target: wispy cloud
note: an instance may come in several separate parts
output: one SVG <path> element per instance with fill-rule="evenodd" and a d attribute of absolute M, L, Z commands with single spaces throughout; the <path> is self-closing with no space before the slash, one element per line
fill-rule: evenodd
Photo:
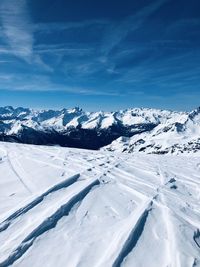
<path fill-rule="evenodd" d="M 159 59 L 154 56 L 146 58 L 135 66 L 129 66 L 125 69 L 121 69 L 121 76 L 115 82 L 125 86 L 136 88 L 143 88 L 144 91 L 148 91 L 149 95 L 158 90 L 159 94 L 168 94 L 174 92 L 186 92 L 190 89 L 190 92 L 198 92 L 198 85 L 200 82 L 200 70 L 198 62 L 199 62 L 200 54 L 195 54 L 196 58 L 194 61 L 194 54 L 192 50 L 186 54 L 176 55 L 171 55 L 163 56 Z"/>
<path fill-rule="evenodd" d="M 41 92 L 47 92 L 51 91 L 71 93 L 72 94 L 98 96 L 115 96 L 121 94 L 115 90 L 110 90 L 110 89 L 105 91 L 95 88 L 83 86 L 69 85 L 64 81 L 59 83 L 59 82 L 52 81 L 52 80 L 49 76 L 45 75 L 28 75 L 24 74 L 19 76 L 15 74 L 9 74 L 5 73 L 0 75 L 0 82 L 1 86 L 0 90 L 21 91 L 32 92 L 30 91 Z"/>
<path fill-rule="evenodd" d="M 97 20 L 86 20 L 78 22 L 60 22 L 54 23 L 56 22 L 42 23 L 38 23 L 34 25 L 33 26 L 33 30 L 38 33 L 46 34 L 54 32 L 60 32 L 65 31 L 71 29 L 78 29 L 85 28 L 91 26 L 95 27 L 100 26 L 107 26 L 110 22 L 109 20 L 103 19 L 104 20 L 101 19 Z"/>
<path fill-rule="evenodd" d="M 7 45 L 6 47 L 0 47 L 0 53 L 5 54 L 10 54 L 15 56 L 23 60 L 29 64 L 36 65 L 40 66 L 41 69 L 52 72 L 54 70 L 44 62 L 39 54 L 35 53 L 34 48 L 34 29 L 31 18 L 29 14 L 28 6 L 26 0 L 1 0 L 0 5 L 0 15 L 2 35 L 4 42 L 6 41 Z"/>
<path fill-rule="evenodd" d="M 69 68 L 68 73 L 70 70 L 70 65 L 79 64 L 72 68 L 77 71 L 72 70 L 72 74 L 88 75 L 92 75 L 99 70 L 111 75 L 116 74 L 115 63 L 107 60 L 107 56 L 113 48 L 117 46 L 127 35 L 131 31 L 133 31 L 139 28 L 145 20 L 163 4 L 168 0 L 158 0 L 140 10 L 135 14 L 117 23 L 104 19 L 77 22 L 57 23 L 45 23 L 33 24 L 29 12 L 26 0 L 2 0 L 0 4 L 0 16 L 2 24 L 2 28 L 5 39 L 9 46 L 0 48 L 0 52 L 4 54 L 13 54 L 29 63 L 39 65 L 42 70 L 52 72 L 56 66 L 50 62 L 50 64 L 45 63 L 43 59 L 48 55 L 52 56 L 58 63 L 58 58 L 55 59 L 55 55 L 59 56 L 61 62 L 63 57 L 69 56 L 72 57 L 85 57 L 85 63 L 80 62 L 80 64 L 73 60 L 66 63 Z M 35 45 L 35 41 L 38 34 L 48 34 L 75 29 L 84 29 L 88 27 L 93 29 L 103 28 L 102 35 L 103 33 L 102 40 L 98 45 L 91 46 L 80 42 L 79 44 L 75 43 L 61 43 L 57 45 L 49 43 L 45 44 Z M 104 57 L 104 61 L 100 60 Z M 90 59 L 87 57 L 90 55 Z"/>
<path fill-rule="evenodd" d="M 77 56 L 90 55 L 94 50 L 93 48 L 81 46 L 79 44 L 75 44 L 71 45 L 67 43 L 63 43 L 59 44 L 45 44 L 35 45 L 34 47 L 34 51 L 35 53 L 43 55 L 44 54 L 59 54 Z"/>
<path fill-rule="evenodd" d="M 0 17 L 1 19 L 3 32 L 6 40 L 12 53 L 19 57 L 20 57 L 27 61 L 31 60 L 33 48 L 33 42 L 34 42 L 31 24 L 31 20 L 28 14 L 27 4 L 25 0 L 1 0 L 0 5 Z"/>
<path fill-rule="evenodd" d="M 150 93 L 158 89 L 163 91 L 177 87 L 177 91 L 189 87 L 192 91 L 199 80 L 199 68 L 196 68 L 195 63 L 200 57 L 199 53 L 194 56 L 193 42 L 184 38 L 179 40 L 173 36 L 178 36 L 177 32 L 183 31 L 186 25 L 199 26 L 199 20 L 186 21 L 178 19 L 167 25 L 158 25 L 153 21 L 152 17 L 169 0 L 161 0 L 149 1 L 150 5 L 143 5 L 133 14 L 123 19 L 94 19 L 76 22 L 67 22 L 33 23 L 28 6 L 28 0 L 0 0 L 0 37 L 3 41 L 0 47 L 1 63 L 9 64 L 7 58 L 15 61 L 13 75 L 9 75 L 10 72 L 0 75 L 1 89 L 32 91 L 61 91 L 84 95 L 121 95 L 126 94 L 143 98 L 143 90 Z M 133 36 L 138 34 L 140 28 L 142 33 L 138 40 Z M 163 37 L 155 33 L 157 29 L 163 33 Z M 156 30 L 152 29 L 152 25 L 156 25 Z M 151 33 L 156 34 L 153 39 Z M 24 60 L 16 60 L 16 57 Z M 137 41 L 126 41 L 132 39 Z M 150 20 L 150 27 L 147 27 Z M 189 53 L 191 49 L 193 54 Z"/>
<path fill-rule="evenodd" d="M 166 30 L 166 34 L 176 33 L 180 31 L 181 30 L 185 31 L 183 30 L 189 29 L 196 32 L 198 30 L 199 33 L 200 22 L 200 18 L 187 18 L 183 19 L 180 19 L 178 20 L 174 23 L 169 25 Z"/>
<path fill-rule="evenodd" d="M 156 0 L 158 1 L 154 1 L 151 4 L 144 7 L 140 10 L 139 11 L 123 20 L 123 21 L 115 23 L 112 23 L 108 29 L 104 39 L 103 38 L 102 52 L 104 52 L 107 56 L 111 51 L 112 49 L 116 47 L 119 43 L 125 39 L 129 32 L 133 32 L 142 26 L 142 25 L 146 19 L 165 3 L 169 0 Z"/>

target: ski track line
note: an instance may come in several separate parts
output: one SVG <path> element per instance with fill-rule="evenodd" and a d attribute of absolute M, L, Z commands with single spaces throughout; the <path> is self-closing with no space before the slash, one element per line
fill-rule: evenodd
<path fill-rule="evenodd" d="M 197 206 L 198 200 L 191 200 L 191 198 L 188 194 L 188 196 L 184 195 L 184 199 L 179 196 L 179 198 L 177 198 L 174 192 L 170 192 L 173 190 L 170 191 L 170 189 L 163 188 L 163 191 L 166 195 L 167 193 L 168 200 L 169 198 L 172 199 L 172 198 L 177 202 L 178 202 L 183 205 L 183 204 L 187 202 L 193 205 Z"/>
<path fill-rule="evenodd" d="M 122 188 L 124 190 L 130 193 L 131 193 L 139 199 L 142 200 L 146 200 L 150 198 L 148 197 L 144 194 L 135 189 L 120 182 L 118 182 L 118 186 Z"/>
<path fill-rule="evenodd" d="M 38 147 L 34 146 L 32 149 L 43 153 L 40 154 L 45 154 L 53 156 L 55 156 L 55 153 L 42 149 Z M 58 159 L 62 161 L 63 161 L 63 158 L 62 157 L 58 157 L 56 154 L 57 159 Z"/>
<path fill-rule="evenodd" d="M 113 262 L 112 267 L 120 267 L 123 262 L 131 251 L 133 250 L 141 236 L 143 232 L 149 213 L 150 212 L 155 200 L 155 205 L 156 203 L 156 199 L 159 194 L 160 190 L 161 187 L 162 189 L 162 185 L 154 188 L 157 193 L 158 194 L 156 194 L 150 198 L 147 196 L 143 195 L 143 200 L 145 200 L 146 205 L 143 205 L 143 208 L 138 208 L 140 212 L 139 211 L 139 216 L 135 219 L 134 213 L 133 216 L 133 220 L 136 220 L 136 222 L 131 224 L 133 225 L 131 232 L 130 230 L 128 236 L 124 242 L 124 244 L 120 252 Z M 102 267 L 106 266 L 105 264 L 101 264 Z M 142 196 L 141 192 L 139 196 Z M 119 245 L 120 247 L 120 243 L 119 241 Z"/>
<path fill-rule="evenodd" d="M 26 155 L 27 158 L 33 160 L 33 161 L 45 164 L 59 169 L 63 169 L 64 168 L 60 166 L 53 163 L 48 162 L 40 160 L 35 159 L 30 156 L 32 155 Z M 60 163 L 64 163 L 69 159 L 64 157 L 67 155 L 62 155 L 64 156 L 63 158 L 59 157 L 58 157 L 53 153 L 45 151 L 44 154 L 49 154 L 47 155 L 56 156 L 52 159 L 60 160 L 62 162 Z M 73 162 L 77 161 L 80 166 L 82 166 L 82 163 L 81 165 L 80 160 L 76 160 L 74 157 L 73 159 L 72 163 Z M 37 148 L 33 148 L 36 150 L 43 151 Z M 84 164 L 87 163 L 86 161 Z M 71 158 L 70 159 L 71 161 Z"/>
<path fill-rule="evenodd" d="M 26 184 L 22 178 L 16 170 L 13 163 L 10 158 L 9 153 L 8 154 L 7 159 L 10 167 L 11 169 L 19 180 L 26 190 L 31 194 L 32 194 L 32 192 Z"/>
<path fill-rule="evenodd" d="M 192 173 L 192 179 L 187 176 L 183 173 L 182 172 L 180 173 L 177 172 L 177 170 L 173 170 L 173 172 L 174 176 L 178 176 L 181 181 L 181 179 L 186 180 L 188 180 L 192 182 L 196 181 L 194 182 L 197 183 L 195 182 L 199 183 L 200 182 L 199 179 L 199 175 L 194 174 L 197 172 L 195 170 L 195 173 Z M 189 169 L 187 169 L 187 172 L 192 171 Z"/>
<path fill-rule="evenodd" d="M 41 202 L 42 202 L 44 198 L 48 195 L 53 193 L 59 190 L 67 187 L 71 185 L 77 181 L 80 178 L 81 174 L 88 170 L 88 168 L 81 173 L 76 174 L 71 177 L 69 177 L 65 180 L 53 186 L 45 192 L 40 195 L 33 200 L 22 208 L 20 208 L 9 216 L 2 222 L 0 224 L 0 232 L 1 232 L 7 229 L 16 218 L 23 214 L 24 214 L 36 206 Z M 98 172 L 102 173 L 102 169 Z M 107 172 L 107 169 L 106 170 Z"/>
<path fill-rule="evenodd" d="M 171 211 L 168 207 L 166 203 L 166 201 L 163 190 L 162 192 L 161 190 L 159 194 L 160 195 L 160 199 L 162 204 L 162 212 L 164 221 L 166 226 L 168 241 L 168 245 L 167 249 L 169 257 L 169 266 L 174 267 L 181 267 L 178 256 L 179 254 L 177 250 L 175 238 L 175 234 L 172 222 L 171 223 L 171 218 L 170 211 Z M 161 183 L 163 186 L 166 184 L 165 178 L 160 166 L 158 166 L 158 171 Z"/>
<path fill-rule="evenodd" d="M 152 206 L 153 202 L 148 200 L 147 202 L 146 200 L 142 206 L 143 207 L 139 207 L 125 220 L 124 227 L 122 227 L 118 233 L 114 236 L 112 241 L 108 247 L 105 254 L 103 256 L 97 264 L 95 264 L 95 267 L 104 267 L 106 266 L 119 267 L 128 254 L 133 250 L 141 236 L 148 216 Z M 109 263 L 112 262 L 112 264 Z"/>
<path fill-rule="evenodd" d="M 55 164 L 48 162 L 36 159 L 29 156 L 26 156 L 27 159 L 38 163 L 42 163 L 43 164 L 57 169 L 64 170 L 65 170 L 65 168 Z"/>
<path fill-rule="evenodd" d="M 68 201 L 57 209 L 51 216 L 46 219 L 28 235 L 14 251 L 9 255 L 7 259 L 0 263 L 0 267 L 7 267 L 11 265 L 25 254 L 27 250 L 31 247 L 36 239 L 43 234 L 48 231 L 56 227 L 57 224 L 59 220 L 63 218 L 64 216 L 68 216 L 73 207 L 78 203 L 82 201 L 91 190 L 96 186 L 100 185 L 100 183 L 98 179 L 96 179 L 91 182 L 81 190 L 77 193 L 72 196 Z"/>
<path fill-rule="evenodd" d="M 120 252 L 112 265 L 112 267 L 120 267 L 121 265 L 121 264 L 128 255 L 134 248 L 139 240 L 141 235 L 142 235 L 149 213 L 153 204 L 153 202 L 152 200 L 141 214 L 129 235 L 124 244 Z"/>
<path fill-rule="evenodd" d="M 80 176 L 80 174 L 77 174 L 55 185 L 42 194 L 37 197 L 32 201 L 25 206 L 19 209 L 13 213 L 6 219 L 1 223 L 0 224 L 0 232 L 1 232 L 7 229 L 15 219 L 24 214 L 28 212 L 28 211 L 36 206 L 43 201 L 43 200 L 46 196 L 71 185 L 77 181 Z"/>
<path fill-rule="evenodd" d="M 150 183 L 148 182 L 149 183 L 145 182 L 147 183 L 144 182 L 137 176 L 132 173 L 130 173 L 125 170 L 118 167 L 119 168 L 116 168 L 118 173 L 121 173 L 121 175 L 119 176 L 123 177 L 124 179 L 130 180 L 138 183 L 139 184 L 143 184 L 141 185 L 149 187 L 151 188 L 155 188 L 155 183 L 154 185 L 151 181 Z M 125 179 L 124 177 L 125 174 L 126 177 Z"/>
<path fill-rule="evenodd" d="M 147 174 L 151 173 L 151 175 L 155 176 L 154 172 L 153 174 L 154 168 L 152 170 L 151 166 L 152 167 L 150 163 L 146 163 L 148 164 L 144 166 L 144 162 L 138 159 L 137 160 L 135 163 L 134 159 L 133 161 L 129 159 L 125 160 L 123 160 L 123 163 L 127 166 L 129 167 L 129 172 L 134 172 L 134 170 L 141 172 L 141 171 Z M 139 163 L 140 165 L 139 167 L 138 165 Z M 134 164 L 138 164 L 136 165 Z"/>
<path fill-rule="evenodd" d="M 175 170 L 173 170 L 173 173 L 171 170 L 170 174 L 171 176 L 178 177 L 178 181 L 180 181 L 184 183 L 187 183 L 188 181 L 188 185 L 190 183 L 191 185 L 196 186 L 197 184 L 200 185 L 200 182 L 199 175 L 195 175 L 193 172 L 192 177 L 193 177 L 192 179 L 187 176 L 182 173 L 179 173 Z"/>
<path fill-rule="evenodd" d="M 6 149 L 1 147 L 0 148 L 0 152 L 1 150 L 4 154 L 3 157 L 7 157 L 8 153 Z"/>
<path fill-rule="evenodd" d="M 2 233 L 2 237 L 0 234 L 0 239 L 2 243 L 2 247 L 0 251 L 0 262 L 7 258 L 11 253 L 25 238 L 25 237 L 41 224 L 44 220 L 52 215 L 57 209 L 68 201 L 75 193 L 80 191 L 86 186 L 91 183 L 93 179 L 83 180 L 74 184 L 72 188 L 65 191 L 58 192 L 58 195 L 47 197 L 37 206 L 33 209 L 34 211 L 31 210 L 27 213 L 26 213 L 19 217 L 19 219 L 11 225 L 9 229 L 3 232 Z M 27 227 L 27 218 L 30 223 L 29 227 Z M 30 211 L 30 216 L 29 214 Z"/>
<path fill-rule="evenodd" d="M 143 187 L 150 188 L 148 189 L 153 189 L 153 190 L 155 189 L 155 185 L 146 183 L 140 180 L 140 178 L 139 180 L 137 176 L 133 175 L 127 175 L 126 172 L 123 174 L 122 175 L 121 169 L 118 173 L 120 179 L 122 180 L 131 182 L 135 184 L 140 185 Z M 126 177 L 123 176 L 125 175 Z M 121 175 L 120 173 L 121 171 Z"/>
<path fill-rule="evenodd" d="M 136 183 L 134 179 L 135 178 L 131 179 L 127 177 L 126 178 L 120 175 L 120 176 L 117 177 L 118 182 L 125 185 L 134 190 L 137 191 L 138 194 L 146 196 L 148 198 L 152 198 L 146 195 L 148 195 L 147 191 L 144 190 L 144 185 L 140 183 L 139 184 L 137 180 Z M 154 188 L 152 187 L 146 186 L 146 189 L 151 190 L 153 191 L 148 193 L 150 194 L 150 195 L 155 193 L 157 189 L 155 186 Z M 110 176 L 112 180 L 116 180 L 116 175 L 115 175 L 112 173 L 110 173 Z M 125 182 L 127 183 L 124 183 Z"/>

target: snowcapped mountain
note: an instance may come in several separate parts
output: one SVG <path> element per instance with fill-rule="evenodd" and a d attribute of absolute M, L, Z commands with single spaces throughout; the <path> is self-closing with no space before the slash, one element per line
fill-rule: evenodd
<path fill-rule="evenodd" d="M 199 150 L 200 144 L 200 108 L 190 113 L 184 112 L 178 112 L 154 109 L 138 108 L 122 110 L 115 112 L 86 112 L 79 108 L 56 110 L 37 110 L 19 107 L 15 108 L 8 106 L 0 108 L 0 141 L 13 141 L 22 143 L 37 144 L 45 144 L 66 146 L 91 149 L 98 149 L 104 147 L 103 149 L 122 152 L 126 151 L 129 152 L 141 151 L 149 153 L 165 153 L 172 152 L 174 153 L 188 151 L 195 151 Z"/>
<path fill-rule="evenodd" d="M 13 131 L 13 127 L 15 130 L 17 124 L 21 124 L 21 127 L 25 126 L 30 127 L 37 129 L 43 128 L 43 130 L 50 129 L 54 129 L 60 131 L 73 127 L 75 128 L 79 127 L 83 129 L 106 129 L 114 125 L 118 125 L 131 128 L 131 130 L 139 128 L 143 125 L 156 125 L 176 117 L 185 114 L 175 112 L 152 109 L 135 108 L 135 109 L 122 110 L 117 112 L 85 112 L 81 109 L 77 107 L 73 109 L 51 110 L 36 110 L 24 108 L 15 108 L 9 106 L 5 107 L 0 107 L 0 116 L 1 122 L 7 124 L 11 124 L 11 134 Z"/>
<path fill-rule="evenodd" d="M 157 154 L 164 154 L 169 153 L 178 154 L 186 152 L 188 153 L 193 152 L 191 153 L 200 151 L 200 108 L 199 108 L 189 113 L 180 113 L 179 115 L 162 122 L 156 126 L 153 130 L 143 133 L 135 135 L 131 137 L 121 137 L 114 141 L 109 145 L 103 148 L 110 151 L 127 152 L 141 152 Z"/>

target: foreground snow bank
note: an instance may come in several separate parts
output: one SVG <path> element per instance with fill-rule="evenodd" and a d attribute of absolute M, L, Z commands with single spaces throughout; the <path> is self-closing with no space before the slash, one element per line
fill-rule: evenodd
<path fill-rule="evenodd" d="M 11 266 L 28 267 L 55 266 L 59 267 L 68 266 L 98 267 L 137 266 L 153 267 L 159 266 L 200 266 L 200 161 L 200 157 L 192 155 L 188 156 L 167 156 L 132 154 L 120 154 L 54 147 L 35 146 L 0 143 L 0 267 Z"/>

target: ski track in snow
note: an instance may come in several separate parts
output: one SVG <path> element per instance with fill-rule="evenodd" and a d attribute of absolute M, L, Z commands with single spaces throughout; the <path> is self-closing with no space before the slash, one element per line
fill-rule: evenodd
<path fill-rule="evenodd" d="M 165 224 L 167 233 L 167 245 L 168 259 L 169 261 L 167 266 L 175 266 L 179 267 L 180 265 L 178 257 L 178 252 L 176 248 L 175 240 L 175 236 L 176 234 L 173 228 L 173 225 L 171 221 L 170 215 L 170 211 L 166 205 L 165 194 L 161 188 L 160 196 L 160 200 L 162 204 L 163 204 L 161 209 L 162 211 L 163 216 L 163 220 Z M 169 182 L 164 175 L 160 167 L 158 167 L 158 174 L 160 178 L 161 184 L 164 188 L 164 185 L 167 185 Z"/>
<path fill-rule="evenodd" d="M 1 199 L 0 208 L 0 267 L 14 266 L 25 267 L 29 266 L 38 267 L 42 266 L 73 267 L 139 267 L 185 267 L 200 266 L 200 188 L 199 157 L 189 156 L 125 155 L 98 151 L 81 150 L 70 148 L 47 147 L 0 143 L 0 195 Z"/>
<path fill-rule="evenodd" d="M 22 208 L 13 213 L 5 220 L 1 223 L 0 224 L 0 232 L 6 230 L 9 226 L 15 219 L 23 214 L 24 214 L 37 205 L 48 195 L 53 193 L 58 190 L 62 189 L 69 186 L 73 183 L 77 181 L 77 180 L 80 176 L 80 174 L 76 174 L 78 175 L 75 175 L 54 186 L 45 192 L 41 195 L 37 197 L 32 201 L 28 204 Z"/>
<path fill-rule="evenodd" d="M 12 170 L 18 178 L 23 185 L 26 190 L 30 193 L 32 193 L 30 189 L 24 180 L 22 175 L 21 175 L 18 173 L 23 172 L 23 168 L 22 170 L 21 166 L 16 158 L 12 159 L 11 158 L 9 154 L 8 155 L 8 161 L 10 166 Z M 18 168 L 18 172 L 17 170 Z"/>

